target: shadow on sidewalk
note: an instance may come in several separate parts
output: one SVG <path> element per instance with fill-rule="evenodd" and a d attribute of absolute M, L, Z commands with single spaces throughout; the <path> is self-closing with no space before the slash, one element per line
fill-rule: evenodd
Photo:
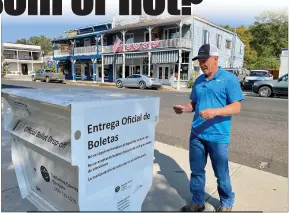
<path fill-rule="evenodd" d="M 176 161 L 170 157 L 161 153 L 157 150 L 155 150 L 155 163 L 159 164 L 160 170 L 154 178 L 152 190 L 148 193 L 147 199 L 143 206 L 145 211 L 179 211 L 182 206 L 186 204 L 191 202 L 192 195 L 190 192 L 190 181 L 187 175 L 184 170 L 180 167 Z M 220 204 L 218 200 L 214 198 L 210 197 L 210 195 L 206 193 L 205 197 L 207 202 L 214 207 L 214 210 L 218 208 Z M 149 202 L 153 203 L 155 204 L 149 204 Z"/>

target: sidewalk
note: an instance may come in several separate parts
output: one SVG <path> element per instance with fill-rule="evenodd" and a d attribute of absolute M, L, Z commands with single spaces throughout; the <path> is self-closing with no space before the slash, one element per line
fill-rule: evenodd
<path fill-rule="evenodd" d="M 189 156 L 188 151 L 183 149 L 157 142 L 155 144 L 155 161 L 153 175 L 153 184 L 142 206 L 142 211 L 177 211 L 191 199 L 191 195 L 189 191 L 190 169 L 188 160 Z M 236 194 L 236 201 L 233 211 L 288 211 L 288 178 L 286 178 L 254 169 L 234 163 L 230 163 L 230 171 L 232 179 L 233 189 Z M 7 139 L 7 133 L 2 132 L 2 176 L 2 211 L 38 211 L 28 200 L 21 199 L 19 190 L 11 158 L 11 152 L 10 145 Z M 217 208 L 219 204 L 215 178 L 211 167 L 210 160 L 208 160 L 207 170 L 207 183 L 206 188 L 207 196 L 206 211 L 213 211 Z"/>

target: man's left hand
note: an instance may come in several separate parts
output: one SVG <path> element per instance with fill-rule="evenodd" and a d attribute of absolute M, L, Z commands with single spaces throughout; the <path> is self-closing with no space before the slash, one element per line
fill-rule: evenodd
<path fill-rule="evenodd" d="M 204 110 L 200 112 L 200 116 L 207 120 L 213 119 L 217 114 L 217 113 L 216 109 L 207 109 L 205 110 Z"/>

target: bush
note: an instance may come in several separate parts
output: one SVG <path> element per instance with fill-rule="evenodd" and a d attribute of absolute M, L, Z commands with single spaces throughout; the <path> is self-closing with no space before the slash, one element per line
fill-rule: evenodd
<path fill-rule="evenodd" d="M 194 84 L 194 79 L 191 78 L 187 83 L 187 88 L 192 88 Z"/>

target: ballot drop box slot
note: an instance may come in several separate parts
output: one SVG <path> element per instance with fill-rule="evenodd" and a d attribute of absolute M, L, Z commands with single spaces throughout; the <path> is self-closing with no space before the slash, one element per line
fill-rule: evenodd
<path fill-rule="evenodd" d="M 2 89 L 4 121 L 5 130 L 10 133 L 12 159 L 22 198 L 28 198 L 40 211 L 141 211 L 142 204 L 152 184 L 154 152 L 155 129 L 159 116 L 159 98 L 153 97 L 145 97 L 126 94 L 88 89 Z"/>

